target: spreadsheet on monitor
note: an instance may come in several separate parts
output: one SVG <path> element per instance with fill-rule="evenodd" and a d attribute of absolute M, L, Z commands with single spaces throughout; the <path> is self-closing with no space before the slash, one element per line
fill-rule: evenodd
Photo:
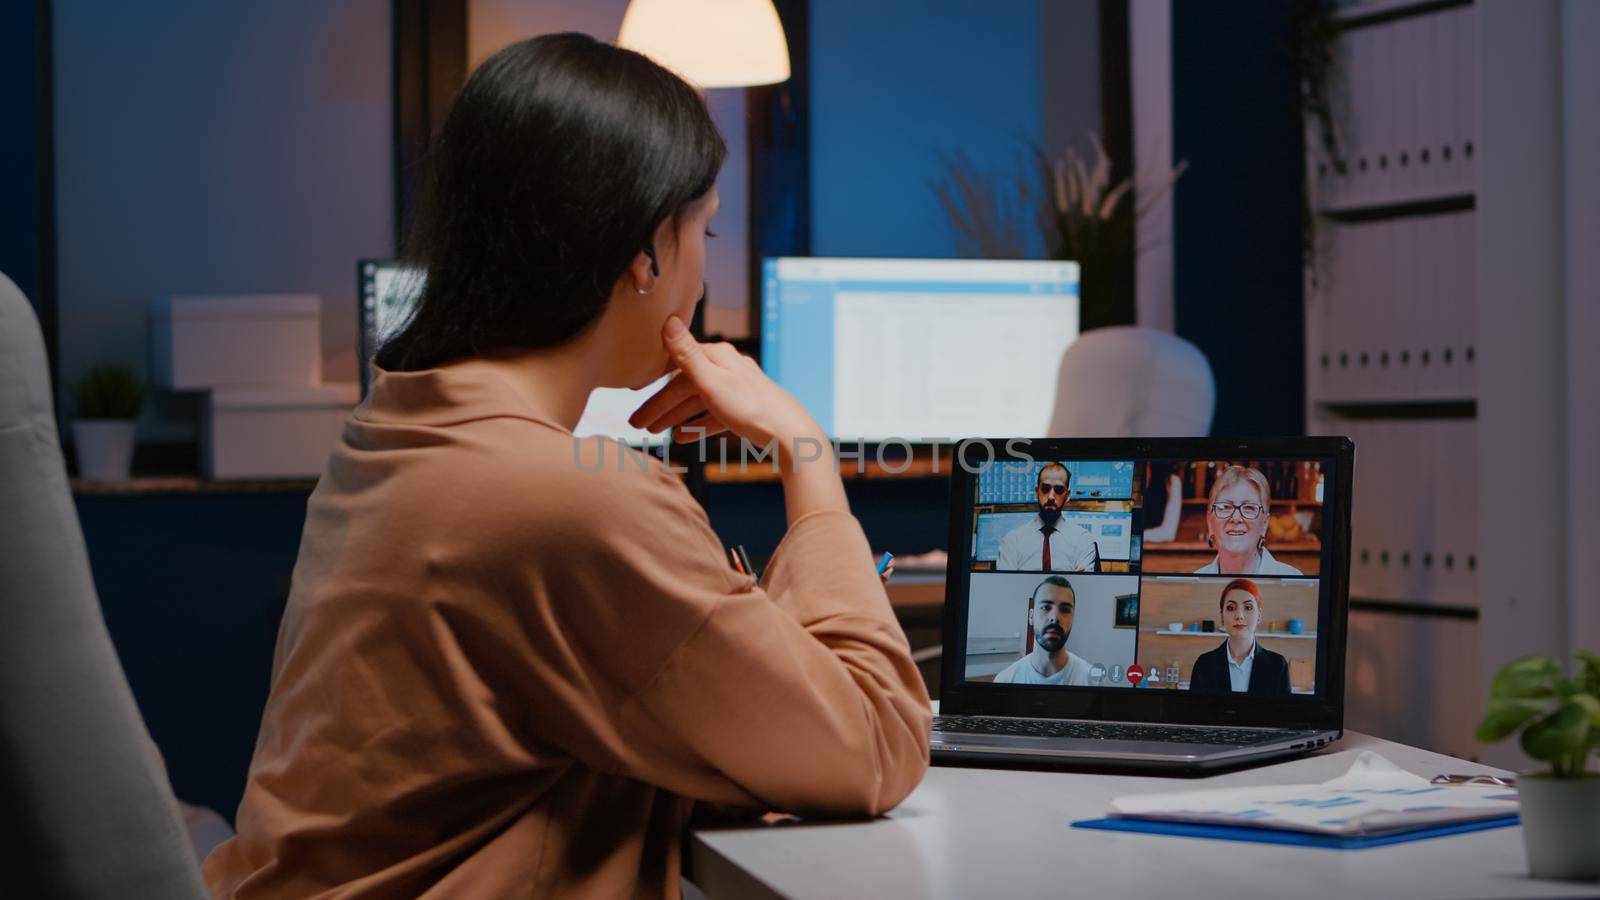
<path fill-rule="evenodd" d="M 801 401 L 830 435 L 842 440 L 880 441 L 895 438 L 913 442 L 975 436 L 1043 436 L 1051 417 L 1060 358 L 1079 333 L 1078 264 L 1064 261 L 776 258 L 763 263 L 762 368 Z"/>

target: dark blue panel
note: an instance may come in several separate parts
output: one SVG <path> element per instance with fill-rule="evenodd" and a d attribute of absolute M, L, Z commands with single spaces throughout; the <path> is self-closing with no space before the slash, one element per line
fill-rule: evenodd
<path fill-rule="evenodd" d="M 164 756 L 176 794 L 185 801 L 208 806 L 231 820 L 239 803 L 268 690 L 276 634 L 287 597 L 305 514 L 307 494 L 266 493 L 78 498 L 77 505 L 106 622 L 147 727 Z"/>
<path fill-rule="evenodd" d="M 1300 215 L 1303 133 L 1297 108 L 1290 17 L 1295 5 L 1281 0 L 1173 0 L 1173 155 L 1190 163 L 1174 194 L 1175 325 L 1178 333 L 1197 344 L 1210 361 L 1216 377 L 1217 407 L 1212 433 L 1220 436 L 1301 434 L 1304 430 L 1303 324 Z"/>
<path fill-rule="evenodd" d="M 33 0 L 18 0 L 0 4 L 0 271 L 10 277 L 35 304 L 39 304 L 38 163 L 38 92 L 37 69 L 39 61 L 35 40 L 38 6 Z"/>
<path fill-rule="evenodd" d="M 852 512 L 859 518 L 872 548 L 903 555 L 945 548 L 949 536 L 948 515 L 949 480 L 934 478 L 912 479 L 848 481 L 846 486 Z M 786 515 L 781 486 L 777 483 L 717 484 L 708 485 L 706 506 L 713 528 L 725 545 L 743 544 L 751 556 L 761 560 L 771 555 L 786 530 Z"/>

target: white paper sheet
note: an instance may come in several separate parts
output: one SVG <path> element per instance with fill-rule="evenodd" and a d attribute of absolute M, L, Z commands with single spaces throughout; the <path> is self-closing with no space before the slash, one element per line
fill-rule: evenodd
<path fill-rule="evenodd" d="M 1377 753 L 1363 750 L 1346 774 L 1320 784 L 1266 785 L 1115 797 L 1107 814 L 1112 816 L 1270 828 L 1333 835 L 1362 835 L 1503 816 L 1518 811 L 1515 789 L 1492 785 L 1434 785 L 1421 777 L 1404 771 Z"/>

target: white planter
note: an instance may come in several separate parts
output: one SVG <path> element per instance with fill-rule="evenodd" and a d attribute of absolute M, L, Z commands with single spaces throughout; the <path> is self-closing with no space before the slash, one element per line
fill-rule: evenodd
<path fill-rule="evenodd" d="M 73 422 L 74 442 L 80 477 L 93 480 L 111 481 L 126 480 L 129 476 L 135 441 L 135 422 L 131 420 L 108 420 L 79 419 Z"/>
<path fill-rule="evenodd" d="M 1534 878 L 1600 880 L 1600 776 L 1588 775 L 1579 779 L 1558 779 L 1543 775 L 1521 775 L 1517 781 L 1521 819 L 1530 873 Z"/>

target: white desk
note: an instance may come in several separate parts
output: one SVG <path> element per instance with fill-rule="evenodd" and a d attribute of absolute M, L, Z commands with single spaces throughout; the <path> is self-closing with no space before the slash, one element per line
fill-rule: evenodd
<path fill-rule="evenodd" d="M 1230 784 L 1319 782 L 1345 772 L 1360 749 L 1372 749 L 1419 775 L 1499 770 L 1347 731 L 1345 739 L 1312 757 L 1200 779 L 934 767 L 913 794 L 886 818 L 868 822 L 764 826 L 696 831 L 688 840 L 692 881 L 712 900 L 725 897 L 1019 898 L 1052 896 L 1115 900 L 1122 897 L 1198 900 L 1205 898 L 1470 898 L 1600 896 L 1600 885 L 1533 880 L 1528 878 L 1520 828 L 1505 828 L 1359 851 L 1345 851 L 1072 829 L 1069 822 L 1101 817 L 1112 796 Z"/>

